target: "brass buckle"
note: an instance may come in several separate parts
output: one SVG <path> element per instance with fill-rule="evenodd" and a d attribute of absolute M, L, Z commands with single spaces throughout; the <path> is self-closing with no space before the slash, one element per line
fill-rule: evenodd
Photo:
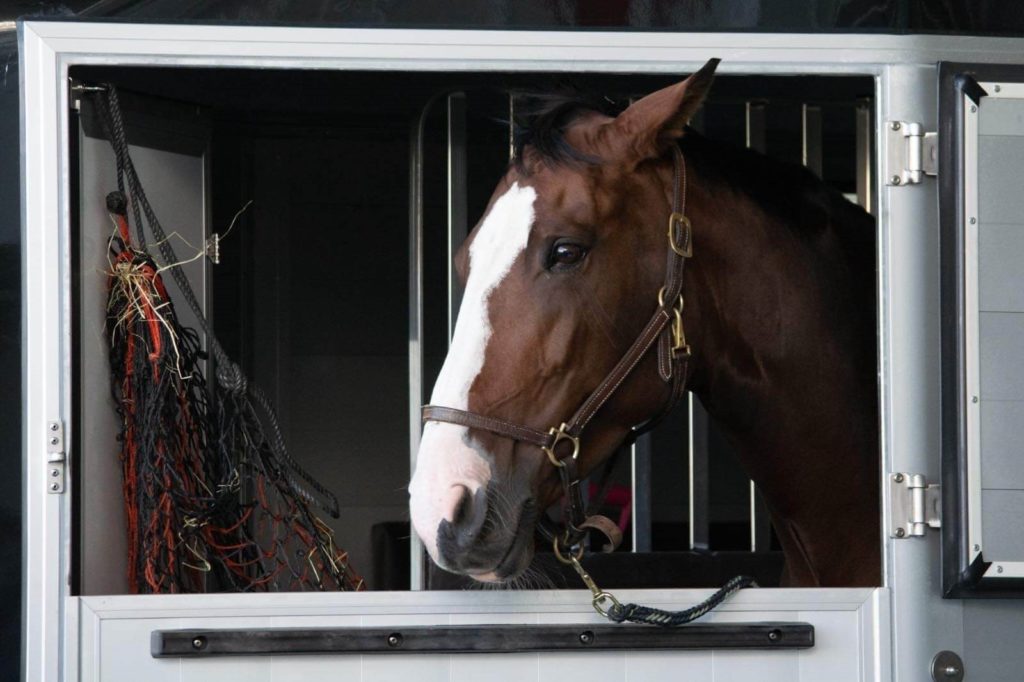
<path fill-rule="evenodd" d="M 689 219 L 684 215 L 678 212 L 671 212 L 668 224 L 668 239 L 670 247 L 676 254 L 684 258 L 688 258 L 692 257 L 692 246 L 691 223 Z M 680 246 L 676 240 L 677 228 L 680 234 L 685 240 L 684 246 Z"/>
<path fill-rule="evenodd" d="M 566 440 L 572 443 L 573 449 L 571 456 L 573 460 L 577 459 L 580 451 L 580 438 L 570 435 L 567 431 L 568 427 L 564 422 L 557 428 L 551 428 L 548 433 L 554 436 L 554 439 L 550 446 L 542 446 L 543 450 L 553 465 L 560 468 L 565 466 L 564 462 L 555 454 L 555 449 L 561 441 Z"/>
<path fill-rule="evenodd" d="M 563 563 L 572 566 L 591 593 L 592 597 L 592 607 L 601 615 L 608 618 L 613 610 L 622 609 L 619 601 L 612 593 L 602 590 L 579 562 L 583 555 L 583 545 L 579 545 L 575 553 L 570 552 L 567 558 L 562 552 L 560 545 L 560 538 L 556 537 L 554 541 L 554 551 L 558 560 Z"/>
<path fill-rule="evenodd" d="M 682 314 L 684 307 L 684 299 L 682 293 L 679 293 L 678 302 L 672 309 L 673 319 L 671 327 L 672 339 L 671 351 L 675 354 L 681 353 L 688 357 L 691 353 L 691 349 L 685 338 L 685 332 L 683 323 Z M 665 286 L 659 290 L 658 297 L 658 302 L 660 307 L 665 308 L 664 296 L 665 292 Z"/>

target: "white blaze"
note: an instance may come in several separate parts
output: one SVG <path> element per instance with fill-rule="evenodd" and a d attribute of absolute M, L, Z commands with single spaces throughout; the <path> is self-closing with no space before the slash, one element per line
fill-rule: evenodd
<path fill-rule="evenodd" d="M 506 277 L 519 254 L 525 249 L 534 219 L 533 207 L 536 196 L 534 189 L 515 183 L 496 200 L 479 229 L 469 249 L 470 269 L 450 348 L 432 393 L 431 404 L 468 410 L 468 392 L 483 366 L 487 344 L 492 332 L 488 314 L 488 298 Z M 490 473 L 489 463 L 467 443 L 467 428 L 447 423 L 427 422 L 424 427 L 413 478 L 409 486 L 411 519 L 416 530 L 432 557 L 437 561 L 436 538 L 437 528 L 446 513 L 445 503 L 451 504 L 451 488 L 456 485 L 464 485 L 472 492 L 487 484 Z"/>

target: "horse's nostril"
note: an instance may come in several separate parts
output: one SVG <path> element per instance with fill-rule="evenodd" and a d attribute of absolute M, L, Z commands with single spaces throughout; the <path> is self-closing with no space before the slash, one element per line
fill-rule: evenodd
<path fill-rule="evenodd" d="M 472 496 L 469 490 L 464 486 L 455 486 L 461 489 L 461 496 L 459 497 L 452 514 L 451 523 L 456 526 L 460 526 L 466 518 L 472 511 Z"/>

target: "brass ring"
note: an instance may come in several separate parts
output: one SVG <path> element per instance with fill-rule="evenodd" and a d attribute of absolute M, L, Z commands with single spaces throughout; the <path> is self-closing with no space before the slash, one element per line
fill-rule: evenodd
<path fill-rule="evenodd" d="M 691 232 L 691 224 L 689 218 L 682 214 L 677 212 L 672 212 L 669 218 L 668 236 L 670 247 L 676 254 L 684 258 L 690 258 L 692 255 L 692 240 L 689 236 Z M 677 244 L 675 234 L 677 224 L 683 227 L 683 234 L 688 236 L 685 246 L 681 247 Z"/>
<path fill-rule="evenodd" d="M 582 557 L 584 553 L 584 548 L 582 544 L 578 544 L 575 556 L 570 555 L 568 559 L 562 553 L 560 549 L 560 542 L 562 538 L 556 535 L 553 542 L 553 549 L 557 559 L 562 563 L 568 565 L 572 565 L 573 561 L 579 561 Z"/>
<path fill-rule="evenodd" d="M 572 443 L 573 449 L 571 458 L 577 460 L 580 450 L 580 439 L 567 433 L 567 426 L 564 422 L 560 427 L 556 428 L 552 427 L 548 434 L 555 437 L 550 446 L 541 446 L 543 450 L 553 465 L 560 468 L 564 467 L 565 463 L 555 454 L 555 449 L 560 441 L 567 440 Z"/>

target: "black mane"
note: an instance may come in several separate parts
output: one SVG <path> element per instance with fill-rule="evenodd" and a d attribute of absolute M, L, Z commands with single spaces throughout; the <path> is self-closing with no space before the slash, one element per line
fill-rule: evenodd
<path fill-rule="evenodd" d="M 538 154 L 540 159 L 556 164 L 591 164 L 600 163 L 600 159 L 574 148 L 565 140 L 564 133 L 576 121 L 587 114 L 596 113 L 612 117 L 624 110 L 625 105 L 605 97 L 590 96 L 576 92 L 565 91 L 552 94 L 518 94 L 514 125 L 514 143 L 513 147 L 515 163 L 522 171 L 524 160 L 524 150 L 528 145 Z"/>

